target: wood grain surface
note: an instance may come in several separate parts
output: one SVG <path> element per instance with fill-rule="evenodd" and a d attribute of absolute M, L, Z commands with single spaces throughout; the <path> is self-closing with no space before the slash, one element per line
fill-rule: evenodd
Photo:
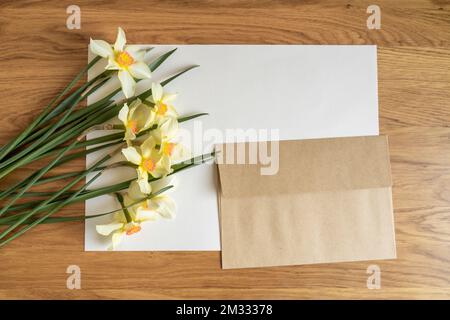
<path fill-rule="evenodd" d="M 119 24 L 125 29 L 130 43 L 206 44 L 210 43 L 271 44 L 378 44 L 380 126 L 382 134 L 389 135 L 394 186 L 393 190 L 398 260 L 348 263 L 222 271 L 219 252 L 108 252 L 100 253 L 84 252 L 84 223 L 80 222 L 39 227 L 0 250 L 0 298 L 62 298 L 67 299 L 78 298 L 290 298 L 356 298 L 450 298 L 450 0 L 423 1 L 419 0 L 389 1 L 266 1 L 118 1 L 2 1 L 0 5 L 0 84 L 1 92 L 0 115 L 0 143 L 4 143 L 23 129 L 44 106 L 78 71 L 86 62 L 86 48 L 90 36 L 113 41 Z M 382 13 L 381 30 L 368 30 L 366 26 L 367 8 L 371 4 L 379 5 Z M 66 29 L 66 7 L 76 3 L 81 9 L 81 30 Z M 73 264 L 81 267 L 81 290 L 66 289 L 66 268 Z M 371 263 L 381 267 L 381 290 L 369 290 L 366 286 L 367 277 L 366 270 Z M 3 186 L 22 178 L 39 164 L 35 164 L 1 182 Z M 64 214 L 83 213 L 85 208 L 81 204 L 65 209 Z M 82 169 L 84 161 L 74 161 L 61 170 Z"/>

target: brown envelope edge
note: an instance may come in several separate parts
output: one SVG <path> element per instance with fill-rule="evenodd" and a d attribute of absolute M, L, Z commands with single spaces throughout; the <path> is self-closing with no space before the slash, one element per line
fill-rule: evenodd
<path fill-rule="evenodd" d="M 396 259 L 395 232 L 394 228 L 390 166 L 387 140 L 387 136 L 373 136 L 369 137 L 359 137 L 284 141 L 280 141 L 280 173 L 290 157 L 283 150 L 283 145 L 288 145 L 289 154 L 296 154 L 297 159 L 316 153 L 314 160 L 322 166 L 327 163 L 335 164 L 324 169 L 335 181 L 323 183 L 323 190 L 318 190 L 314 175 L 324 180 L 321 169 L 310 167 L 300 175 L 305 177 L 300 187 L 288 180 L 289 188 L 294 188 L 294 193 L 285 188 L 282 194 L 276 192 L 253 194 L 259 188 L 252 188 L 250 195 L 243 190 L 244 197 L 237 194 L 235 189 L 249 186 L 247 179 L 256 179 L 255 185 L 264 185 L 264 181 L 277 182 L 273 178 L 255 175 L 254 166 L 218 164 L 219 180 L 219 215 L 222 251 L 222 265 L 224 269 L 357 261 L 388 259 Z M 348 174 L 349 167 L 356 170 L 357 176 L 347 181 L 344 175 L 339 175 L 340 170 Z M 225 185 L 223 180 L 230 180 L 230 174 L 239 174 L 242 181 Z M 333 150 L 335 144 L 338 148 L 334 152 L 342 152 L 334 159 L 326 159 L 331 155 L 320 150 Z M 289 175 L 281 173 L 281 180 L 289 179 L 292 174 L 292 166 L 286 165 L 291 171 Z M 375 172 L 373 176 L 362 180 L 360 174 L 369 174 Z M 295 151 L 296 145 L 309 152 L 301 153 Z M 225 196 L 223 188 L 235 188 Z M 352 149 L 354 155 L 348 159 L 347 155 Z M 337 160 L 350 161 L 350 164 L 341 163 Z M 363 149 L 359 152 L 354 150 L 355 146 Z M 360 166 L 362 160 L 365 165 Z M 338 172 L 332 168 L 339 168 Z"/>

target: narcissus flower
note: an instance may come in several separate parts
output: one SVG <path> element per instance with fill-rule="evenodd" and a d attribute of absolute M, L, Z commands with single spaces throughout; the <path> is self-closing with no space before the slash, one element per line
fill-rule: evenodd
<path fill-rule="evenodd" d="M 133 221 L 129 222 L 127 221 L 123 212 L 114 214 L 112 223 L 101 225 L 96 225 L 96 231 L 100 234 L 106 236 L 110 235 L 112 232 L 112 245 L 109 249 L 115 250 L 122 241 L 125 236 L 130 236 L 140 231 L 141 231 L 141 223 L 148 221 L 154 220 L 155 218 L 150 216 L 138 214 L 134 217 Z"/>
<path fill-rule="evenodd" d="M 166 119 L 168 117 L 175 118 L 179 117 L 175 109 L 171 103 L 176 97 L 176 94 L 165 94 L 162 86 L 158 83 L 152 83 L 152 95 L 151 100 L 155 105 L 155 111 L 157 120 L 160 122 Z"/>
<path fill-rule="evenodd" d="M 120 121 L 124 124 L 125 130 L 124 140 L 129 144 L 133 140 L 135 139 L 137 134 L 151 127 L 153 124 L 155 118 L 155 114 L 151 107 L 147 106 L 146 104 L 142 103 L 140 99 L 137 99 L 131 103 L 129 108 L 126 102 L 119 113 L 118 117 Z"/>
<path fill-rule="evenodd" d="M 150 199 L 147 199 L 134 205 L 130 208 L 130 213 L 137 216 L 145 216 L 154 220 L 160 217 L 167 219 L 173 219 L 176 214 L 176 204 L 174 200 L 168 196 L 167 197 L 167 190 L 165 193 L 157 195 Z M 146 197 L 146 195 L 142 193 L 137 182 L 133 181 L 130 185 L 128 191 L 128 195 L 130 203 L 134 203 Z M 162 178 L 151 183 L 153 192 L 155 193 L 159 191 L 164 187 L 168 185 L 173 185 L 173 179 L 166 178 Z"/>
<path fill-rule="evenodd" d="M 174 164 L 179 163 L 190 158 L 191 154 L 188 149 L 179 142 L 179 138 L 176 134 L 176 130 L 164 132 L 163 130 L 154 130 L 151 134 L 155 139 L 158 146 L 161 157 L 166 158 L 171 167 Z"/>
<path fill-rule="evenodd" d="M 190 157 L 190 153 L 188 149 L 186 148 L 180 143 L 173 141 L 162 141 L 161 145 L 160 146 L 160 153 L 162 157 L 163 158 L 167 158 L 167 163 L 168 161 L 171 167 L 173 163 L 174 164 L 179 163 L 186 160 Z"/>
<path fill-rule="evenodd" d="M 108 64 L 106 67 L 107 70 L 118 70 L 118 77 L 121 83 L 122 90 L 126 98 L 134 96 L 136 83 L 135 79 L 144 79 L 151 78 L 151 72 L 147 64 L 143 62 L 145 51 L 131 46 L 126 46 L 126 37 L 124 31 L 119 26 L 117 37 L 114 46 L 112 46 L 104 40 L 90 40 L 90 48 L 92 52 L 104 58 L 108 59 Z"/>
<path fill-rule="evenodd" d="M 166 195 L 162 194 L 156 196 L 150 199 L 146 199 L 147 195 L 141 192 L 138 183 L 134 181 L 130 185 L 127 193 L 123 198 L 123 203 L 126 209 L 118 213 L 113 216 L 113 221 L 107 224 L 97 225 L 96 229 L 99 234 L 106 236 L 112 235 L 112 244 L 110 249 L 115 250 L 125 237 L 140 232 L 142 228 L 141 224 L 145 222 L 154 221 L 161 217 L 167 219 L 174 219 L 176 212 L 176 205 L 173 199 Z M 166 183 L 164 179 L 153 183 L 155 192 L 159 191 L 163 187 L 162 183 Z"/>
<path fill-rule="evenodd" d="M 170 163 L 167 158 L 162 156 L 156 146 L 155 137 L 151 136 L 142 143 L 140 147 L 136 147 L 130 146 L 122 150 L 123 154 L 128 161 L 138 166 L 137 171 L 138 176 L 137 183 L 139 184 L 141 192 L 148 195 L 151 191 L 151 187 L 148 181 L 149 174 L 155 178 L 158 178 L 169 174 L 171 171 Z"/>
<path fill-rule="evenodd" d="M 156 139 L 157 141 L 168 140 L 173 139 L 177 134 L 179 127 L 178 120 L 173 117 L 169 117 L 159 122 L 157 130 L 153 131 L 153 135 Z"/>

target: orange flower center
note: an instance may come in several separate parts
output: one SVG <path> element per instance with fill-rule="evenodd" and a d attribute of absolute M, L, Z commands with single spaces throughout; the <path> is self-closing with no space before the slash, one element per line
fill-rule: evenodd
<path fill-rule="evenodd" d="M 128 52 L 124 51 L 120 53 L 119 53 L 117 57 L 117 63 L 122 67 L 127 67 L 133 64 L 134 63 L 134 59 L 132 57 Z"/>
<path fill-rule="evenodd" d="M 136 233 L 140 231 L 141 229 L 142 228 L 138 225 L 136 225 L 132 226 L 130 229 L 129 228 L 126 232 L 127 235 L 131 235 Z"/>
<path fill-rule="evenodd" d="M 157 114 L 161 116 L 165 115 L 165 112 L 166 114 L 168 108 L 167 105 L 161 102 L 158 105 L 158 107 Z"/>
<path fill-rule="evenodd" d="M 128 122 L 128 125 L 132 132 L 135 134 L 138 132 L 137 123 L 137 122 L 138 121 L 132 120 Z"/>
<path fill-rule="evenodd" d="M 165 145 L 163 147 L 163 153 L 169 156 L 171 156 L 173 152 L 174 146 L 175 148 L 175 143 L 165 143 Z"/>
<path fill-rule="evenodd" d="M 143 166 L 147 172 L 150 172 L 154 170 L 156 165 L 155 165 L 154 161 L 151 160 L 151 159 L 147 159 L 143 161 Z"/>

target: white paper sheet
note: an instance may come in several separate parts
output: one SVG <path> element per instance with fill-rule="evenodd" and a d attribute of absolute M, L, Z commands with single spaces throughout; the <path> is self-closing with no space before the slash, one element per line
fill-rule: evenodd
<path fill-rule="evenodd" d="M 179 93 L 175 106 L 181 116 L 199 112 L 208 112 L 209 116 L 201 118 L 203 133 L 214 127 L 224 133 L 226 129 L 278 129 L 281 140 L 349 136 L 374 135 L 379 133 L 378 114 L 376 46 L 319 46 L 287 45 L 189 45 L 183 46 L 161 45 L 152 50 L 147 57 L 149 61 L 177 46 L 177 51 L 155 72 L 152 81 L 160 81 L 188 66 L 197 64 L 201 66 L 190 71 L 166 86 L 165 91 Z M 144 224 L 141 232 L 127 238 L 118 250 L 128 251 L 177 250 L 220 250 L 220 236 L 218 219 L 216 170 L 214 165 L 203 165 L 177 174 L 178 188 L 171 194 L 179 206 L 176 220 L 161 220 Z M 85 233 L 85 251 L 106 251 L 111 239 L 98 235 L 95 230 L 95 224 L 109 222 L 107 217 L 86 220 Z M 86 201 L 86 214 L 90 215 L 116 209 L 118 205 L 112 196 L 104 196 Z M 135 171 L 128 169 L 112 170 L 93 185 L 90 189 L 133 178 Z M 193 139 L 204 140 L 204 150 L 193 150 L 195 154 L 211 150 L 211 139 L 194 134 Z M 180 125 L 192 133 L 199 132 L 199 124 L 190 122 Z M 87 156 L 87 166 L 99 159 L 104 152 L 99 152 Z M 88 99 L 90 104 L 105 95 L 106 91 L 100 91 Z M 138 85 L 139 91 L 149 86 L 150 81 L 143 81 Z M 90 134 L 89 138 L 104 134 L 104 132 Z M 90 72 L 90 77 L 99 72 L 98 68 Z M 109 85 L 119 85 L 117 79 Z M 225 138 L 226 142 L 234 142 Z"/>

